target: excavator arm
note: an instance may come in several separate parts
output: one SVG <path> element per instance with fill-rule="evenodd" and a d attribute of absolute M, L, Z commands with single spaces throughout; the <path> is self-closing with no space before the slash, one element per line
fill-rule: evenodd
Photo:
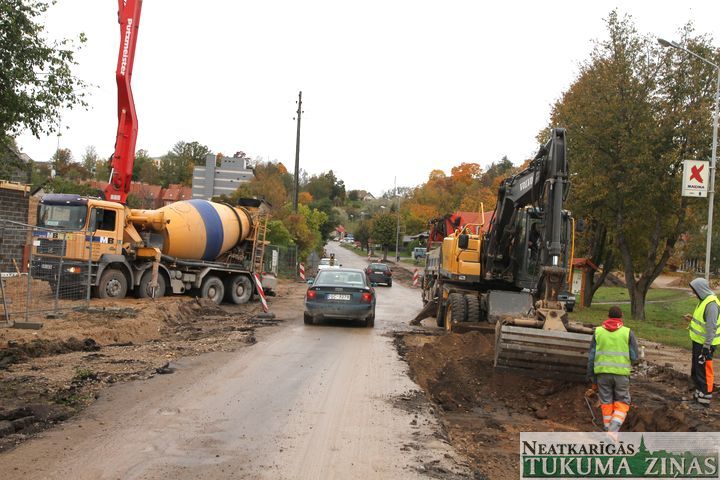
<path fill-rule="evenodd" d="M 562 222 L 563 203 L 569 189 L 568 176 L 568 163 L 566 158 L 565 129 L 552 129 L 550 139 L 541 149 L 525 170 L 503 181 L 499 187 L 497 202 L 483 248 L 482 259 L 486 279 L 502 278 L 510 268 L 512 246 L 526 239 L 518 237 L 519 232 L 517 218 L 523 208 L 529 205 L 536 205 L 543 216 L 542 222 L 544 231 L 541 257 L 550 265 L 559 266 L 564 247 L 562 237 Z"/>
<path fill-rule="evenodd" d="M 125 204 L 130 188 L 135 157 L 135 150 L 138 128 L 138 124 L 131 86 L 132 73 L 142 4 L 142 0 L 118 0 L 119 9 L 118 16 L 120 27 L 120 45 L 116 73 L 116 78 L 118 89 L 118 126 L 114 153 L 112 159 L 110 181 L 104 192 L 106 200 L 115 201 Z"/>

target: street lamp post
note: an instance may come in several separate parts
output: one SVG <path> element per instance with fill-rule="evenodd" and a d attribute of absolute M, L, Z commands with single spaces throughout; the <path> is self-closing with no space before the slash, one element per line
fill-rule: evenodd
<path fill-rule="evenodd" d="M 712 236 L 712 226 L 713 222 L 715 174 L 718 136 L 718 121 L 720 106 L 720 66 L 701 56 L 685 48 L 673 41 L 668 41 L 658 37 L 658 43 L 664 47 L 671 47 L 683 51 L 708 64 L 715 68 L 717 72 L 717 77 L 715 101 L 715 105 L 713 119 L 713 134 L 712 149 L 710 171 L 710 180 L 708 196 L 709 208 L 708 214 L 706 246 L 705 271 L 705 278 L 709 283 Z"/>

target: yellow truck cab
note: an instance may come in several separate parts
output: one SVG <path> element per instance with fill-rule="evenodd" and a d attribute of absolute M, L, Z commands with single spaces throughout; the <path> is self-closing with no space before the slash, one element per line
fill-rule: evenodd
<path fill-rule="evenodd" d="M 60 275 L 66 285 L 87 285 L 88 281 L 93 285 L 95 297 L 124 297 L 130 287 L 134 285 L 137 270 L 132 267 L 123 251 L 123 240 L 126 218 L 126 207 L 118 203 L 70 194 L 49 194 L 44 196 L 39 206 L 37 227 L 33 232 L 33 258 L 36 275 L 54 284 Z"/>

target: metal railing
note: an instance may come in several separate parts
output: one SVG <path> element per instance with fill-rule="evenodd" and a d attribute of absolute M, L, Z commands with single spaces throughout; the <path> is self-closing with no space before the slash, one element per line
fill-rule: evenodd
<path fill-rule="evenodd" d="M 91 261 L 92 255 L 87 255 L 88 261 L 70 260 L 65 257 L 71 244 L 67 240 L 72 237 L 82 239 L 80 243 L 86 252 L 92 253 L 93 237 L 90 232 L 68 232 L 5 221 L 0 223 L 0 274 L 2 284 L 0 290 L 0 322 L 4 322 L 7 326 L 38 321 L 60 315 L 63 311 L 89 305 L 90 293 L 93 271 Z M 73 252 L 78 256 L 84 252 Z"/>

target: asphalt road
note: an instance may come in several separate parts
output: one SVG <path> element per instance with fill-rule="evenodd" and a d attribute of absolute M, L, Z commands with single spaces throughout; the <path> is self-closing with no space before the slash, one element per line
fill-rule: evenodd
<path fill-rule="evenodd" d="M 278 316 L 286 320 L 282 326 L 258 332 L 258 343 L 231 354 L 212 354 L 179 361 L 177 373 L 109 388 L 97 402 L 77 417 L 0 457 L 0 470 L 5 478 L 122 479 L 168 478 L 179 479 L 214 478 L 327 479 L 336 478 L 429 478 L 463 478 L 466 473 L 453 449 L 441 438 L 436 420 L 424 398 L 412 394 L 418 387 L 407 377 L 405 364 L 399 359 L 392 342 L 392 331 L 408 328 L 407 323 L 422 307 L 418 292 L 395 282 L 392 288 L 379 287 L 375 329 L 334 322 L 309 327 L 302 324 L 302 298 L 288 301 Z M 364 267 L 365 260 L 333 244 L 328 248 L 344 266 Z"/>

